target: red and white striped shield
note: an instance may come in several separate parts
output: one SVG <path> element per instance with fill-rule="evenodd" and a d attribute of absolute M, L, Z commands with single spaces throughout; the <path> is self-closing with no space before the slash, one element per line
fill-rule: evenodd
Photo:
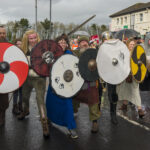
<path fill-rule="evenodd" d="M 25 81 L 27 77 L 29 68 L 27 59 L 23 52 L 17 47 L 14 45 L 10 43 L 0 43 L 0 93 L 8 93 L 14 91 L 20 87 L 22 86 L 22 85 Z"/>

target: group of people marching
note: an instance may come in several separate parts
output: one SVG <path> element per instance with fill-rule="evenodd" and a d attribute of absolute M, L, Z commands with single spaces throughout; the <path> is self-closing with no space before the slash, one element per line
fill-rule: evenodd
<path fill-rule="evenodd" d="M 76 130 L 76 123 L 74 118 L 74 114 L 78 112 L 78 108 L 80 107 L 80 103 L 87 103 L 89 110 L 89 118 L 92 123 L 91 132 L 93 133 L 97 133 L 99 128 L 98 121 L 101 115 L 100 106 L 104 84 L 101 80 L 90 82 L 85 81 L 83 85 L 81 90 L 72 98 L 62 98 L 58 96 L 54 93 L 50 83 L 48 89 L 46 91 L 46 78 L 40 76 L 31 68 L 30 59 L 31 50 L 40 40 L 38 33 L 33 30 L 29 30 L 24 33 L 22 40 L 18 38 L 14 44 L 20 48 L 24 53 L 27 57 L 29 62 L 29 73 L 27 78 L 25 82 L 22 87 L 13 93 L 13 107 L 12 112 L 17 116 L 18 120 L 22 120 L 26 118 L 30 113 L 29 105 L 30 103 L 30 98 L 33 88 L 35 89 L 36 95 L 37 104 L 40 116 L 43 132 L 44 137 L 49 137 L 50 133 L 49 128 L 49 124 L 54 123 L 58 125 L 65 126 L 68 130 L 68 132 L 71 138 L 77 138 L 78 136 Z M 139 84 L 134 80 L 130 74 L 127 79 L 120 84 L 116 85 L 107 84 L 108 96 L 110 103 L 110 110 L 111 122 L 117 126 L 118 122 L 116 115 L 117 100 L 123 100 L 123 104 L 120 109 L 127 111 L 127 106 L 129 102 L 137 106 L 138 110 L 139 117 L 143 117 L 145 114 L 141 107 L 141 100 L 139 92 Z M 62 36 L 57 37 L 55 41 L 62 47 L 64 53 L 74 55 L 80 57 L 85 50 L 91 47 L 93 48 L 93 45 L 89 43 L 89 38 L 85 36 L 79 37 L 78 41 L 78 45 L 77 49 L 72 51 L 70 48 L 69 38 L 64 34 L 60 35 Z M 0 126 L 3 126 L 5 122 L 5 112 L 9 105 L 8 94 L 0 94 Z M 6 37 L 6 29 L 2 26 L 0 26 L 0 42 L 7 42 Z M 136 43 L 134 39 L 130 39 L 125 41 L 129 50 L 131 53 Z M 111 32 L 105 32 L 102 36 L 102 43 L 112 38 Z M 46 100 L 45 99 L 45 92 L 47 91 Z M 95 48 L 96 52 L 98 50 L 96 46 Z M 19 95 L 19 102 L 17 100 Z"/>

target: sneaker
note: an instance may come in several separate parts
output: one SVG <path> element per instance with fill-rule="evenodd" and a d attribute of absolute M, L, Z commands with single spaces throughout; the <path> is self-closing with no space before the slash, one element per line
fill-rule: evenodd
<path fill-rule="evenodd" d="M 69 130 L 69 136 L 73 139 L 74 139 L 78 138 L 78 134 L 77 133 L 74 129 L 70 130 L 69 128 L 68 132 Z"/>
<path fill-rule="evenodd" d="M 29 111 L 24 111 L 20 113 L 21 114 L 17 116 L 18 120 L 22 120 L 27 116 L 29 115 Z"/>
<path fill-rule="evenodd" d="M 92 125 L 91 133 L 92 132 L 93 133 L 97 133 L 99 129 L 98 128 L 98 123 L 97 122 L 93 122 Z"/>

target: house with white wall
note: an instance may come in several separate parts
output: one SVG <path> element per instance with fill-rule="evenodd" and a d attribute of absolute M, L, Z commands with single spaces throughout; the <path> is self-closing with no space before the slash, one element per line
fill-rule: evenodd
<path fill-rule="evenodd" d="M 145 35 L 147 33 L 145 32 L 150 32 L 150 2 L 146 3 L 138 3 L 128 7 L 129 8 L 126 8 L 109 16 L 111 18 L 110 31 L 114 32 L 125 28 L 132 29 L 136 30 L 136 31 L 140 32 L 141 35 Z"/>

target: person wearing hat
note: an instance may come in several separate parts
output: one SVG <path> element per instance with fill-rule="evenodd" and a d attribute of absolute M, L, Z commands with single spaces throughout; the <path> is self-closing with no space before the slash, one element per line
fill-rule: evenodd
<path fill-rule="evenodd" d="M 118 96 L 116 90 L 116 85 L 113 85 L 109 83 L 106 83 L 108 98 L 110 105 L 110 111 L 111 123 L 115 125 L 118 125 L 118 121 L 116 113 L 117 108 Z M 110 31 L 106 31 L 102 33 L 102 44 L 106 41 L 114 38 L 113 37 L 113 36 L 111 32 Z"/>
<path fill-rule="evenodd" d="M 93 133 L 97 133 L 98 131 L 98 121 L 96 121 L 100 118 L 100 114 L 99 99 L 99 94 L 97 86 L 95 81 L 93 82 L 89 82 L 85 81 L 84 85 L 83 85 L 81 90 L 80 91 L 73 99 L 74 114 L 75 113 L 77 113 L 80 106 L 80 102 L 82 102 L 88 104 L 89 110 L 89 116 L 91 122 L 92 120 L 92 127 L 91 132 Z M 76 56 L 80 57 L 82 53 L 88 49 L 89 47 L 89 38 L 85 36 L 83 36 L 78 39 L 78 44 L 79 46 L 77 50 L 73 51 Z"/>
<path fill-rule="evenodd" d="M 85 36 L 81 36 L 80 38 L 79 36 L 78 43 L 80 49 L 85 49 L 85 51 L 88 47 L 89 49 L 89 38 Z"/>

